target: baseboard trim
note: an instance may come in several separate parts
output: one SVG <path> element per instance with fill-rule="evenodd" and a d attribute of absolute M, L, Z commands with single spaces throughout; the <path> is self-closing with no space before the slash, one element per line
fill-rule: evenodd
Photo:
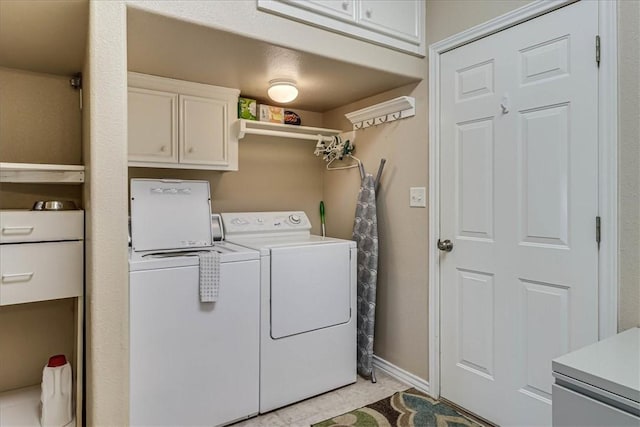
<path fill-rule="evenodd" d="M 429 382 L 411 373 L 406 371 L 399 367 L 375 355 L 373 357 L 373 364 L 374 368 L 381 370 L 398 380 L 423 392 L 430 395 Z"/>

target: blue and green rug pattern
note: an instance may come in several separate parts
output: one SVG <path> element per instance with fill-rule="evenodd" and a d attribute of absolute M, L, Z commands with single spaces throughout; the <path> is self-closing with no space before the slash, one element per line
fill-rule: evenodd
<path fill-rule="evenodd" d="M 423 393 L 413 388 L 398 393 L 364 407 L 313 425 L 312 427 L 438 427 L 481 427 L 480 425 L 465 417 L 449 405 L 432 399 Z"/>

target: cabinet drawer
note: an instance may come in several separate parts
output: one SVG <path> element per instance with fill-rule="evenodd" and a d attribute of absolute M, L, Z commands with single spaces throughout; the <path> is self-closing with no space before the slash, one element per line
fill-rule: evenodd
<path fill-rule="evenodd" d="M 84 211 L 79 210 L 69 211 L 38 211 L 16 210 L 2 210 L 0 213 L 0 243 L 32 242 L 43 241 L 70 240 L 82 240 L 84 235 Z"/>
<path fill-rule="evenodd" d="M 0 246 L 0 305 L 6 305 L 79 296 L 83 294 L 83 242 L 79 241 L 69 242 L 33 243 L 4 245 Z"/>

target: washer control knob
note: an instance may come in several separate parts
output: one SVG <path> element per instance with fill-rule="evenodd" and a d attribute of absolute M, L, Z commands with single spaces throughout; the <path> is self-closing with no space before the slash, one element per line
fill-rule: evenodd
<path fill-rule="evenodd" d="M 301 223 L 301 219 L 299 215 L 294 214 L 290 214 L 288 219 L 292 224 L 297 225 Z"/>
<path fill-rule="evenodd" d="M 242 226 L 247 225 L 250 223 L 246 220 L 241 218 L 236 217 L 231 220 L 231 223 L 235 225 Z"/>
<path fill-rule="evenodd" d="M 256 220 L 256 221 L 258 224 L 262 224 L 264 223 L 264 219 L 260 217 L 259 216 Z"/>

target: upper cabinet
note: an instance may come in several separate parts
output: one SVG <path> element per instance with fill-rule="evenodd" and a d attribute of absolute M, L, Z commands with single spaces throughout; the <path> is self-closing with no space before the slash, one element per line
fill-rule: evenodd
<path fill-rule="evenodd" d="M 238 142 L 236 134 L 230 130 L 236 119 L 236 112 L 239 90 L 152 76 L 130 72 L 128 78 L 128 146 L 129 166 L 164 168 L 223 170 L 238 170 Z"/>
<path fill-rule="evenodd" d="M 425 0 L 258 0 L 258 9 L 281 15 L 296 20 L 318 26 L 398 50 L 420 56 L 426 56 L 425 31 Z"/>
<path fill-rule="evenodd" d="M 355 22 L 356 18 L 356 7 L 355 0 L 344 1 L 328 0 L 309 0 L 305 1 L 297 0 L 280 0 L 281 3 L 289 4 L 302 9 L 306 9 L 319 14 L 345 20 L 348 22 Z M 263 7 L 261 3 L 265 3 L 264 9 L 268 9 L 267 3 L 274 3 L 278 0 L 274 2 L 263 2 L 259 1 L 259 6 Z M 295 14 L 290 16 L 296 18 Z"/>

